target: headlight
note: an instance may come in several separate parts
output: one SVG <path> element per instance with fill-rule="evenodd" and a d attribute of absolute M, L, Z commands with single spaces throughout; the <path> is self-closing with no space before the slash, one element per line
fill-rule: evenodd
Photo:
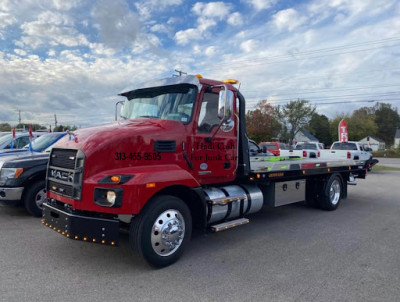
<path fill-rule="evenodd" d="M 17 178 L 22 174 L 23 170 L 22 168 L 3 168 L 1 169 L 0 178 Z"/>
<path fill-rule="evenodd" d="M 107 194 L 107 201 L 109 202 L 110 206 L 113 206 L 115 204 L 116 198 L 116 193 L 113 191 L 108 191 Z"/>

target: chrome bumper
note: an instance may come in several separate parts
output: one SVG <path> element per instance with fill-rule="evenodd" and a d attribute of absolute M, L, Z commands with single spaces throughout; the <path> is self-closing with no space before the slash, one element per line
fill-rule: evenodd
<path fill-rule="evenodd" d="M 19 200 L 21 199 L 24 187 L 18 187 L 16 188 L 0 188 L 0 201 L 3 200 L 11 201 L 14 200 Z"/>

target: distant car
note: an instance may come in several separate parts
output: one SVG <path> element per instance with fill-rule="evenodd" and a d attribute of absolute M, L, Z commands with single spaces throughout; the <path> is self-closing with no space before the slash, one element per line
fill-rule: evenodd
<path fill-rule="evenodd" d="M 37 153 L 42 152 L 47 148 L 52 145 L 60 139 L 66 135 L 66 132 L 55 132 L 51 133 L 46 133 L 37 138 L 33 140 L 31 144 L 32 146 L 32 151 Z M 20 153 L 24 153 L 29 151 L 29 143 L 26 145 L 21 149 L 6 149 L 0 150 L 0 157 Z M 28 137 L 28 142 L 29 140 L 29 135 Z"/>
<path fill-rule="evenodd" d="M 20 149 L 22 148 L 29 143 L 29 133 L 27 132 L 18 132 L 15 134 L 15 138 L 13 144 L 13 149 Z M 11 148 L 11 144 L 13 140 L 13 135 L 10 133 L 0 137 L 0 150 L 3 149 L 9 149 Z M 44 134 L 46 134 L 42 132 L 33 132 L 33 137 L 34 139 Z"/>
<path fill-rule="evenodd" d="M 280 150 L 289 150 L 288 146 L 286 144 L 278 142 L 261 142 L 259 145 L 262 150 L 266 152 L 268 152 L 267 151 L 272 153 L 276 156 L 280 156 L 281 154 Z"/>

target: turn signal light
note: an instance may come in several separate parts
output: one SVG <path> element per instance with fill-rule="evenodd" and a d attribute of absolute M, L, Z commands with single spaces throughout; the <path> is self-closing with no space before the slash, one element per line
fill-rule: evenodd
<path fill-rule="evenodd" d="M 111 176 L 110 180 L 115 183 L 119 183 L 121 179 L 121 177 L 116 175 L 112 176 Z"/>

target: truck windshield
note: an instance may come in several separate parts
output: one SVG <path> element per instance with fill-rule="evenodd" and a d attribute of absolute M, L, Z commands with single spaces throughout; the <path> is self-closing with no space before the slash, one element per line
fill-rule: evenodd
<path fill-rule="evenodd" d="M 173 85 L 161 87 L 135 90 L 124 95 L 128 98 L 121 110 L 121 117 L 125 119 L 153 118 L 178 121 L 186 124 L 191 120 L 193 108 L 197 93 L 197 87 L 189 84 L 183 84 L 179 85 Z"/>

